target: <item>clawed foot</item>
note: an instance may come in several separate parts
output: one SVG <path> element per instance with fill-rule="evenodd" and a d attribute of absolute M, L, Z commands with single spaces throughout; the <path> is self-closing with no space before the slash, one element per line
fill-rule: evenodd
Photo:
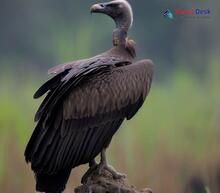
<path fill-rule="evenodd" d="M 111 166 L 107 164 L 107 162 L 105 154 L 105 148 L 101 153 L 101 160 L 100 164 L 97 164 L 94 160 L 89 163 L 90 168 L 89 169 L 84 175 L 82 178 L 81 182 L 82 184 L 86 184 L 86 183 L 90 176 L 92 176 L 93 173 L 94 175 L 94 173 L 99 175 L 104 174 L 104 172 L 105 170 L 109 172 L 114 177 L 112 178 L 117 179 L 126 178 L 126 175 L 124 174 L 119 173 Z"/>
<path fill-rule="evenodd" d="M 116 171 L 112 166 L 105 164 L 99 163 L 101 164 L 98 164 L 91 166 L 88 170 L 83 176 L 81 180 L 82 185 L 83 184 L 86 184 L 87 181 L 92 174 L 102 175 L 103 174 L 105 170 L 109 172 L 114 177 L 112 178 L 117 179 L 126 178 L 126 175 L 124 174 L 122 174 Z"/>
<path fill-rule="evenodd" d="M 104 174 L 104 170 L 106 170 L 111 173 L 114 179 L 117 179 L 126 178 L 126 175 L 124 174 L 122 174 L 118 172 L 111 166 L 105 163 L 100 163 L 97 167 L 97 171 L 100 176 L 103 172 Z"/>

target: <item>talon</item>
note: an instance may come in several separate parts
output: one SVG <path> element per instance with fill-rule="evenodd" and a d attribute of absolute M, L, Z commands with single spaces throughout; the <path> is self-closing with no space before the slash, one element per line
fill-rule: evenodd
<path fill-rule="evenodd" d="M 124 174 L 117 172 L 112 166 L 106 165 L 105 169 L 112 174 L 113 178 L 116 179 L 126 178 L 127 176 Z"/>
<path fill-rule="evenodd" d="M 101 153 L 101 160 L 100 164 L 97 164 L 94 159 L 89 164 L 90 168 L 88 170 L 83 176 L 81 180 L 82 185 L 83 184 L 86 184 L 90 176 L 95 173 L 99 175 L 103 174 L 105 169 L 107 171 L 114 177 L 112 178 L 117 179 L 126 178 L 126 175 L 124 174 L 119 173 L 111 166 L 107 164 L 107 161 L 105 153 L 106 149 L 104 149 Z"/>

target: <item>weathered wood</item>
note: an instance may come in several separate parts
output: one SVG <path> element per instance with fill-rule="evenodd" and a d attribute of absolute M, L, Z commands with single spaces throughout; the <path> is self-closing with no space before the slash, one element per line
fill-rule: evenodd
<path fill-rule="evenodd" d="M 131 185 L 129 185 L 128 181 L 126 178 L 120 179 L 113 179 L 112 175 L 106 171 L 103 174 L 99 175 L 95 173 L 94 173 L 88 178 L 87 182 L 80 186 L 76 188 L 75 189 L 75 193 L 152 193 L 152 190 L 148 188 L 146 188 L 140 191 L 137 190 L 137 188 Z"/>

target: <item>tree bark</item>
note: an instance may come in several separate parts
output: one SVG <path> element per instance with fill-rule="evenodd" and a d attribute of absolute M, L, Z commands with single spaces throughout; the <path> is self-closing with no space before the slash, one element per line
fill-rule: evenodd
<path fill-rule="evenodd" d="M 75 193 L 152 193 L 152 190 L 148 188 L 146 188 L 140 191 L 137 190 L 134 186 L 130 185 L 129 184 L 127 179 L 126 178 L 120 179 L 113 179 L 112 175 L 106 171 L 103 174 L 99 175 L 95 173 L 92 174 L 87 180 L 87 182 L 80 186 L 76 188 L 75 189 Z"/>

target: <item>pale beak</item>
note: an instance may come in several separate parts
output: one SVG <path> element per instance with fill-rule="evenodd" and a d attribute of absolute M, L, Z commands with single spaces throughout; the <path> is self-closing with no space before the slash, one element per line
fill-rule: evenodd
<path fill-rule="evenodd" d="M 93 4 L 95 5 L 91 6 L 90 11 L 92 13 L 96 12 L 101 9 L 101 6 L 98 4 Z"/>
<path fill-rule="evenodd" d="M 93 13 L 104 13 L 105 11 L 105 7 L 106 9 L 105 3 L 99 3 L 101 4 L 96 4 L 92 5 L 91 9 L 90 7 L 90 12 Z"/>

